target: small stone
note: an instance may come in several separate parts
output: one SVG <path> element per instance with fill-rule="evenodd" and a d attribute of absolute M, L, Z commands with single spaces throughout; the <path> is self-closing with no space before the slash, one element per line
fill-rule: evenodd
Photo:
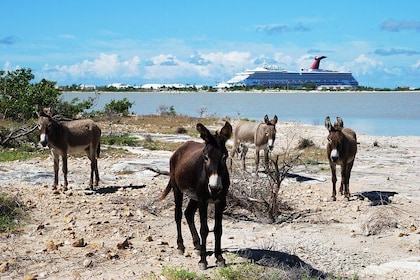
<path fill-rule="evenodd" d="M 57 250 L 58 248 L 57 244 L 53 241 L 48 241 L 46 244 L 46 249 L 48 250 L 52 250 L 50 251 L 54 250 Z"/>
<path fill-rule="evenodd" d="M 84 247 L 86 245 L 83 238 L 81 238 L 72 243 L 72 246 L 75 247 Z"/>
<path fill-rule="evenodd" d="M 9 263 L 7 262 L 3 263 L 0 265 L 0 273 L 2 273 L 6 272 L 9 268 Z"/>
<path fill-rule="evenodd" d="M 91 259 L 86 259 L 83 261 L 83 265 L 85 268 L 90 267 L 91 267 L 93 263 Z"/>

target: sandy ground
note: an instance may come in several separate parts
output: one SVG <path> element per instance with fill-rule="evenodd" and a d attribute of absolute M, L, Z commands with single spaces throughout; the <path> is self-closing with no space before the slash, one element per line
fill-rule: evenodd
<path fill-rule="evenodd" d="M 168 171 L 169 152 L 131 149 L 129 154 L 111 158 L 105 156 L 98 161 L 102 181 L 96 193 L 83 190 L 87 187 L 89 164 L 86 158 L 71 157 L 69 163 L 69 192 L 52 191 L 52 159 L 40 159 L 0 164 L 0 184 L 2 192 L 15 196 L 30 210 L 30 219 L 26 221 L 21 232 L 13 234 L 5 234 L 0 237 L 0 279 L 7 279 L 65 279 L 147 279 L 159 278 L 163 267 L 180 267 L 211 276 L 217 275 L 213 256 L 208 258 L 209 268 L 205 271 L 198 271 L 198 258 L 192 251 L 191 237 L 185 222 L 183 230 L 187 251 L 184 257 L 176 254 L 176 231 L 173 219 L 173 200 L 171 195 L 162 203 L 154 200 L 166 185 L 168 177 L 164 175 L 158 176 L 147 167 Z M 289 177 L 282 185 L 280 197 L 292 210 L 286 222 L 269 224 L 229 216 L 225 217 L 222 244 L 229 266 L 252 259 L 259 264 L 262 254 L 281 264 L 292 258 L 320 273 L 329 273 L 337 277 L 351 277 L 356 275 L 361 279 L 420 279 L 420 147 L 420 137 L 376 137 L 358 134 L 359 148 L 350 183 L 351 200 L 347 201 L 339 195 L 336 202 L 329 202 L 331 191 L 330 172 L 325 164 L 309 168 L 298 166 L 292 172 L 313 180 L 298 180 Z M 318 146 L 325 147 L 327 131 L 324 127 L 308 126 L 292 123 L 281 123 L 277 125 L 278 134 L 275 153 L 291 146 L 301 137 L 309 138 Z M 376 205 L 375 195 L 390 202 L 386 205 Z M 232 188 L 241 188 L 235 181 L 235 175 L 232 175 Z M 209 251 L 214 246 L 211 233 L 208 240 Z M 367 196 L 363 201 L 357 195 Z"/>

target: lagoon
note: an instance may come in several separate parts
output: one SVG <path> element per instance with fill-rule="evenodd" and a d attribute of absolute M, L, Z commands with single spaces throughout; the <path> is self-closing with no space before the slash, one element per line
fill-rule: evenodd
<path fill-rule="evenodd" d="M 113 100 L 119 100 L 126 98 L 135 105 L 130 110 L 136 114 L 157 114 L 160 107 L 164 106 L 168 107 L 173 106 L 175 113 L 198 117 L 199 115 L 235 118 L 246 118 L 252 120 L 263 120 L 264 115 L 268 113 L 270 120 L 275 113 L 278 117 L 280 122 L 291 121 L 314 125 L 323 125 L 325 117 L 329 115 L 333 120 L 337 115 L 343 118 L 345 126 L 352 128 L 358 133 L 373 135 L 394 136 L 410 135 L 415 136 L 420 136 L 420 92 L 299 92 L 217 92 L 213 93 L 203 92 L 103 92 L 98 95 L 93 110 L 102 110 L 106 104 Z M 95 93 L 63 92 L 63 99 L 67 101 L 77 97 L 81 100 L 95 96 Z"/>

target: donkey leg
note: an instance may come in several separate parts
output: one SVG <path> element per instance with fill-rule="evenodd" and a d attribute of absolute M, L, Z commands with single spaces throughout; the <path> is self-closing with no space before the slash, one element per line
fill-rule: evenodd
<path fill-rule="evenodd" d="M 191 199 L 189 202 L 187 207 L 184 213 L 186 219 L 192 236 L 194 248 L 199 253 L 201 248 L 200 243 L 200 239 L 195 225 L 194 218 L 196 212 L 198 208 L 198 202 L 194 200 Z"/>
<path fill-rule="evenodd" d="M 264 150 L 264 157 L 265 171 L 268 175 L 269 172 L 269 150 L 270 149 L 266 148 Z"/>
<path fill-rule="evenodd" d="M 63 153 L 62 157 L 63 165 L 63 169 L 64 183 L 64 187 L 67 187 L 68 185 L 67 175 L 68 173 L 68 161 L 67 154 L 65 153 Z"/>
<path fill-rule="evenodd" d="M 341 178 L 340 187 L 339 191 L 341 195 L 343 195 L 345 190 L 346 178 L 347 177 L 346 164 L 342 163 L 344 164 L 341 167 Z"/>
<path fill-rule="evenodd" d="M 336 165 L 331 163 L 330 162 L 330 166 L 332 175 L 332 198 L 331 196 L 332 201 L 336 201 L 336 184 L 337 180 L 336 173 Z"/>
<path fill-rule="evenodd" d="M 206 258 L 207 255 L 206 246 L 207 237 L 209 232 L 208 221 L 207 222 L 208 214 L 208 204 L 204 202 L 199 202 L 200 225 L 201 244 L 200 257 L 199 265 L 199 269 L 203 270 L 207 269 L 207 265 L 208 265 Z"/>
<path fill-rule="evenodd" d="M 350 162 L 352 163 L 349 163 L 346 169 L 346 178 L 345 185 L 344 194 L 348 201 L 350 198 L 349 184 L 351 172 L 353 165 L 354 161 Z"/>
<path fill-rule="evenodd" d="M 172 189 L 174 189 L 175 207 L 175 218 L 177 230 L 177 245 L 178 253 L 182 255 L 183 255 L 185 251 L 185 247 L 183 241 L 181 227 L 182 211 L 182 207 L 183 195 L 181 191 L 179 191 L 176 187 Z"/>
<path fill-rule="evenodd" d="M 219 267 L 225 266 L 226 264 L 225 260 L 222 255 L 221 244 L 222 228 L 222 224 L 223 212 L 225 208 L 226 204 L 226 199 L 224 198 L 219 201 L 219 202 L 215 204 L 215 223 L 214 227 L 215 245 L 215 251 L 216 265 Z"/>
<path fill-rule="evenodd" d="M 259 162 L 260 160 L 260 151 L 258 147 L 255 147 L 255 160 L 256 170 L 255 168 L 256 172 L 256 176 L 258 177 Z"/>
<path fill-rule="evenodd" d="M 98 186 L 100 178 L 99 177 L 99 173 L 98 168 L 97 159 L 96 156 L 94 161 L 95 163 L 94 172 L 95 170 L 95 186 Z"/>
<path fill-rule="evenodd" d="M 54 181 L 52 186 L 54 190 L 57 187 L 58 183 L 59 164 L 59 155 L 53 152 L 52 152 L 54 167 Z"/>

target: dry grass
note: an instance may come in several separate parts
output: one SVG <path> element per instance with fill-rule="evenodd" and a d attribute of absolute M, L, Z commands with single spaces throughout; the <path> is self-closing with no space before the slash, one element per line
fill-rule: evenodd
<path fill-rule="evenodd" d="M 213 126 L 218 125 L 218 119 L 214 118 L 200 118 L 185 116 L 170 116 L 148 115 L 135 115 L 137 116 L 123 117 L 116 117 L 110 120 L 105 118 L 97 120 L 101 127 L 105 131 L 110 129 L 121 130 L 127 133 L 136 133 L 143 132 L 154 133 L 173 134 L 181 131 L 184 133 L 196 135 L 196 124 L 199 122 L 207 126 Z"/>

